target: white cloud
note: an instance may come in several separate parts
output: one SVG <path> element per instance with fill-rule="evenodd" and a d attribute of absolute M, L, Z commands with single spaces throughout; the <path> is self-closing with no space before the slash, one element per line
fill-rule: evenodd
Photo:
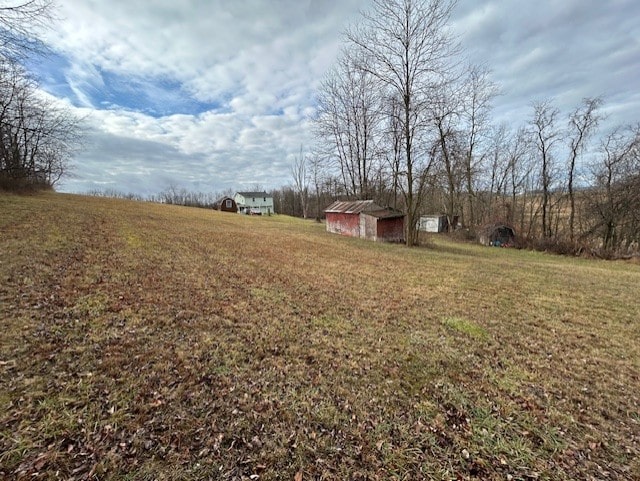
<path fill-rule="evenodd" d="M 65 0 L 59 7 L 60 24 L 46 34 L 46 40 L 61 57 L 62 80 L 54 72 L 46 73 L 52 92 L 65 97 L 90 114 L 91 145 L 76 161 L 76 177 L 65 182 L 64 190 L 84 191 L 104 182 L 117 182 L 123 191 L 159 192 L 169 181 L 188 188 L 207 187 L 212 190 L 258 183 L 268 188 L 288 183 L 290 159 L 311 142 L 308 118 L 314 113 L 313 92 L 338 53 L 343 29 L 371 4 L 369 0 L 276 0 L 268 2 L 261 0 L 145 0 Z M 583 96 L 604 95 L 608 111 L 620 122 L 638 120 L 637 74 L 640 63 L 640 6 L 633 0 L 575 0 L 527 2 L 512 0 L 460 0 L 454 12 L 453 26 L 472 61 L 488 65 L 504 92 L 496 101 L 496 121 L 525 122 L 532 100 L 555 97 L 563 111 L 572 109 Z"/>
<path fill-rule="evenodd" d="M 124 183 L 124 175 L 149 176 L 149 181 L 124 184 L 149 190 L 154 182 L 162 183 L 163 177 L 156 167 L 146 168 L 151 164 L 157 165 L 160 153 L 183 163 L 176 171 L 176 183 L 199 177 L 214 190 L 219 184 L 257 182 L 273 187 L 286 183 L 289 173 L 285 161 L 291 152 L 310 141 L 304 118 L 312 109 L 312 92 L 319 79 L 336 56 L 341 31 L 366 1 L 360 0 L 339 2 L 283 0 L 268 2 L 252 0 L 242 2 L 193 0 L 179 2 L 163 0 L 140 2 L 125 0 L 68 0 L 60 6 L 61 24 L 48 34 L 47 42 L 69 62 L 64 74 L 68 89 L 77 105 L 94 109 L 89 121 L 94 131 L 92 147 L 77 159 L 77 177 L 63 186 L 67 191 L 101 182 L 96 174 L 104 169 L 104 178 L 115 178 Z M 201 113 L 184 108 L 182 113 L 164 113 L 162 106 L 186 105 L 182 96 L 191 96 L 194 102 L 208 102 L 210 106 Z M 183 94 L 177 97 L 157 82 L 165 78 L 178 85 Z M 129 168 L 109 161 L 110 156 L 130 162 Z M 183 164 L 191 156 L 203 165 Z"/>
<path fill-rule="evenodd" d="M 486 64 L 493 72 L 494 79 L 501 85 L 503 94 L 496 102 L 502 120 L 525 122 L 530 114 L 529 106 L 532 101 L 552 98 L 565 113 L 571 110 L 586 96 L 604 96 L 606 107 L 619 113 L 611 122 L 622 123 L 637 121 L 637 112 L 629 106 L 625 107 L 610 104 L 633 96 L 636 90 L 632 77 L 640 66 L 640 4 L 631 0 L 620 0 L 613 2 L 601 2 L 597 0 L 579 0 L 524 2 L 513 0 L 476 2 L 472 0 L 461 0 L 458 8 L 459 14 L 455 22 L 455 29 L 462 34 L 462 43 L 473 61 Z"/>

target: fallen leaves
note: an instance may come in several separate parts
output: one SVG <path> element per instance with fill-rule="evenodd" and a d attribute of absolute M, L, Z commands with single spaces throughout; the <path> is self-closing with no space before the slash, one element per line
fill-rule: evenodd
<path fill-rule="evenodd" d="M 21 201 L 39 220 L 40 231 L 16 228 L 0 238 L 0 266 L 3 336 L 0 346 L 0 433 L 0 470 L 4 476 L 118 479 L 125 476 L 234 480 L 317 479 L 416 479 L 418 473 L 455 479 L 583 479 L 603 477 L 598 466 L 606 466 L 610 477 L 633 479 L 639 447 L 638 400 L 638 334 L 627 320 L 640 312 L 638 301 L 625 290 L 639 281 L 637 270 L 599 264 L 594 277 L 591 265 L 519 252 L 476 251 L 473 246 L 442 244 L 428 250 L 366 244 L 324 234 L 322 227 L 302 222 L 224 217 L 209 211 L 124 202 L 106 205 L 97 200 L 53 195 L 43 202 L 36 197 Z M 583 296 L 603 303 L 603 309 L 555 294 L 584 289 Z M 597 362 L 580 362 L 587 348 L 597 352 Z M 473 325 L 445 322 L 441 319 L 473 319 Z M 583 278 L 601 279 L 590 288 Z M 484 335 L 466 335 L 475 328 Z"/>

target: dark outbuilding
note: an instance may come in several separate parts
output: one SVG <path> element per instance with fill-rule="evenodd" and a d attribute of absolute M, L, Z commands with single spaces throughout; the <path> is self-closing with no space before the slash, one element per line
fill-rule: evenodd
<path fill-rule="evenodd" d="M 484 226 L 481 230 L 479 238 L 480 243 L 489 246 L 505 247 L 514 246 L 516 238 L 515 231 L 511 226 L 503 223 L 495 223 Z"/>
<path fill-rule="evenodd" d="M 230 197 L 225 196 L 220 199 L 214 204 L 214 209 L 225 212 L 229 212 L 238 213 L 238 207 L 234 199 Z"/>

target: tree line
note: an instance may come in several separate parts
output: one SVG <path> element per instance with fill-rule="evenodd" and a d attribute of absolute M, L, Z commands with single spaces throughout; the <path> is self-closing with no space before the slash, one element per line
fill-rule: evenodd
<path fill-rule="evenodd" d="M 52 3 L 47 0 L 30 0 L 22 3 L 0 6 L 0 189 L 14 190 L 38 188 L 51 188 L 67 171 L 71 155 L 79 145 L 81 135 L 80 120 L 58 102 L 46 97 L 39 89 L 38 82 L 22 66 L 26 58 L 46 54 L 46 48 L 38 39 L 36 33 L 38 29 L 49 27 L 53 20 Z"/>
<path fill-rule="evenodd" d="M 601 132 L 603 101 L 600 97 L 586 98 L 570 112 L 561 112 L 550 98 L 530 103 L 530 116 L 519 124 L 497 125 L 492 121 L 493 100 L 500 93 L 487 68 L 464 62 L 464 53 L 452 35 L 448 22 L 456 2 L 448 0 L 372 0 L 373 8 L 345 33 L 342 54 L 321 83 L 317 96 L 318 110 L 314 119 L 315 143 L 296 157 L 291 169 L 293 184 L 276 192 L 298 214 L 317 217 L 330 199 L 373 199 L 380 204 L 398 208 L 406 214 L 408 246 L 417 244 L 419 215 L 445 213 L 452 228 L 459 226 L 472 236 L 485 224 L 499 221 L 511 224 L 525 242 L 549 247 L 562 245 L 571 251 L 588 244 L 610 252 L 637 248 L 640 236 L 640 126 L 620 126 L 608 132 Z"/>
<path fill-rule="evenodd" d="M 587 245 L 613 253 L 637 249 L 640 238 L 640 125 L 621 126 L 603 132 L 603 100 L 597 96 L 586 98 L 570 112 L 561 112 L 551 98 L 531 102 L 529 117 L 507 125 L 496 125 L 492 118 L 493 101 L 500 92 L 487 68 L 467 61 L 450 28 L 450 17 L 456 3 L 452 0 L 372 0 L 372 8 L 345 32 L 341 54 L 322 81 L 317 93 L 317 112 L 313 119 L 315 142 L 297 154 L 291 168 L 292 184 L 272 191 L 276 212 L 320 219 L 324 208 L 336 199 L 373 199 L 379 204 L 402 210 L 406 215 L 406 241 L 409 246 L 419 243 L 418 221 L 422 214 L 446 214 L 449 226 L 475 236 L 485 225 L 500 221 L 514 227 L 520 239 L 528 244 L 576 251 Z M 69 159 L 80 142 L 80 121 L 58 103 L 42 95 L 35 80 L 20 66 L 26 58 L 47 51 L 33 32 L 53 23 L 50 0 L 29 0 L 16 5 L 0 7 L 0 188 L 51 187 L 68 171 Z M 219 196 L 172 187 L 148 200 L 210 208 Z"/>

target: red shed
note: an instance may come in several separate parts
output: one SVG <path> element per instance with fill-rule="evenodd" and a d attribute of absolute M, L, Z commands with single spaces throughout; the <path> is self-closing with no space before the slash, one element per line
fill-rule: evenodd
<path fill-rule="evenodd" d="M 219 211 L 238 213 L 238 207 L 234 199 L 226 196 L 220 199 L 214 204 L 214 208 Z"/>
<path fill-rule="evenodd" d="M 334 233 L 376 241 L 391 242 L 404 242 L 404 214 L 390 208 L 384 208 L 377 205 L 371 200 L 363 201 L 336 201 L 325 210 L 327 231 Z"/>

